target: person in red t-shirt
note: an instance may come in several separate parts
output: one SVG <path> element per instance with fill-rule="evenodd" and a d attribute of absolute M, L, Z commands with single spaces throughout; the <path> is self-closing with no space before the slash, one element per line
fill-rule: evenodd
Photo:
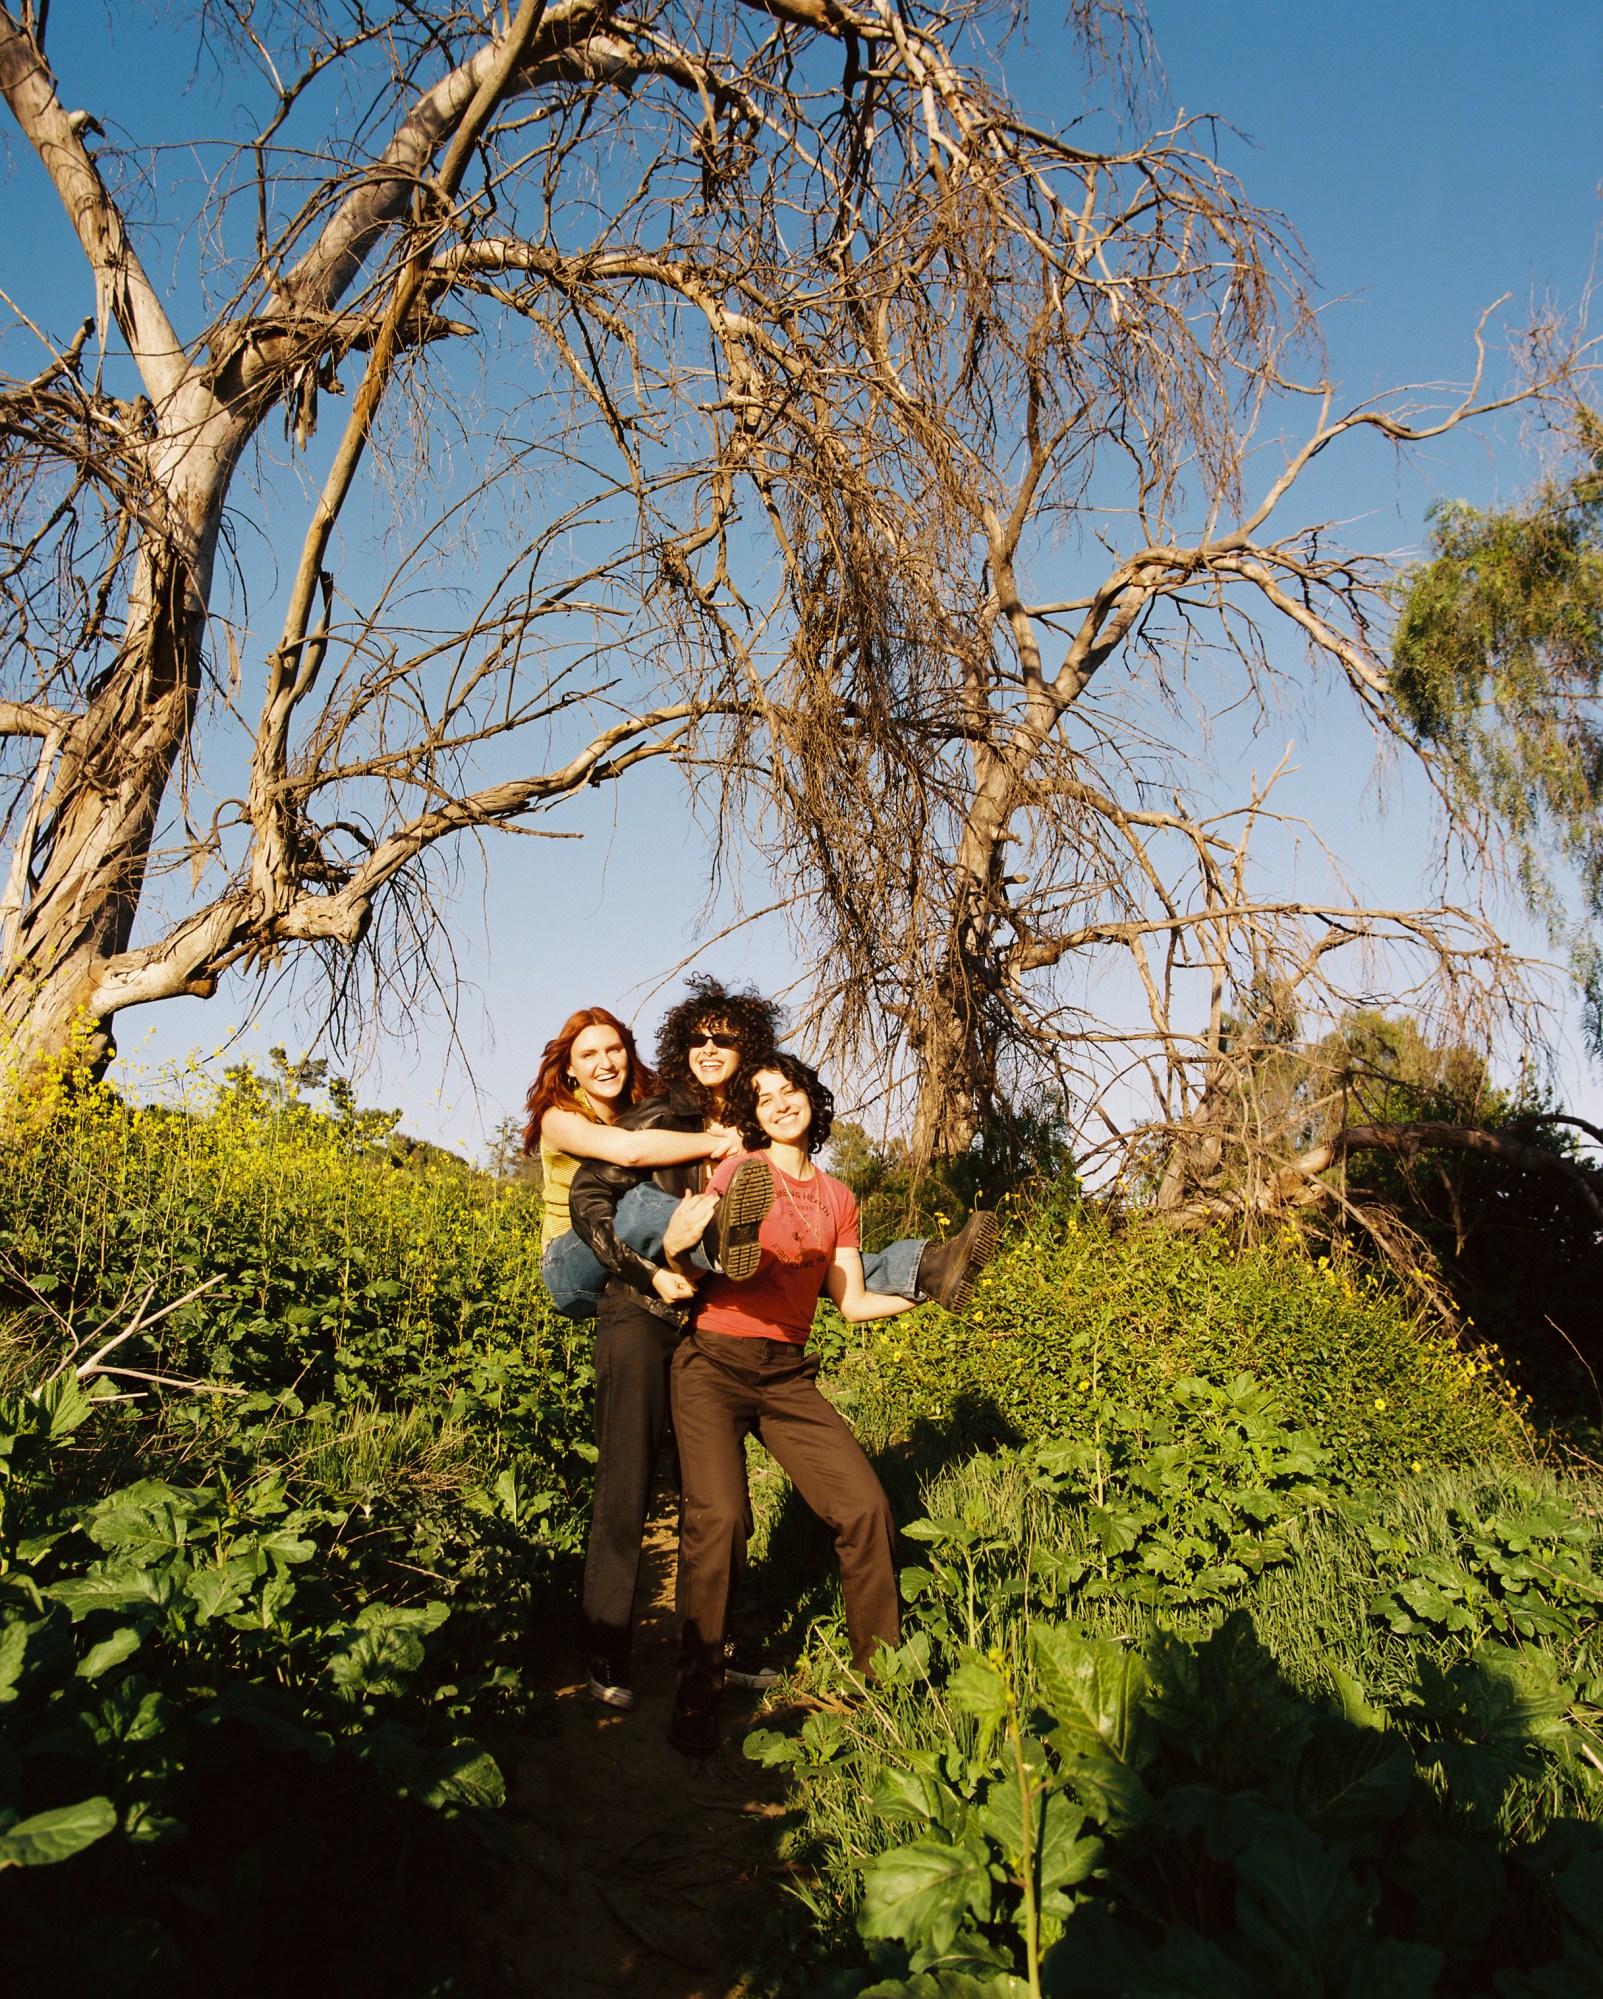
<path fill-rule="evenodd" d="M 806 1351 L 816 1305 L 825 1291 L 850 1323 L 885 1319 L 915 1308 L 914 1299 L 865 1289 L 854 1194 L 812 1162 L 830 1134 L 834 1100 L 810 1066 L 782 1052 L 737 1076 L 728 1093 L 728 1116 L 773 1175 L 774 1198 L 757 1236 L 761 1254 L 756 1272 L 740 1284 L 715 1276 L 704 1285 L 691 1332 L 673 1355 L 670 1397 L 683 1481 L 677 1597 L 683 1621 L 682 1668 L 669 1739 L 688 1754 L 708 1755 L 716 1748 L 730 1602 L 745 1555 L 749 1516 L 743 1439 L 755 1433 L 784 1469 L 807 1504 L 834 1529 L 854 1668 L 866 1673 L 880 1644 L 900 1642 L 894 1559 L 895 1526 L 885 1494 L 857 1439 L 815 1385 L 819 1362 Z M 721 1164 L 701 1200 L 710 1208 L 741 1160 Z"/>

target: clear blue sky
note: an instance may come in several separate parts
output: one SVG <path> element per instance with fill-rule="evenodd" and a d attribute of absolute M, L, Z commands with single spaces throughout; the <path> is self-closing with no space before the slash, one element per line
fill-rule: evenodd
<path fill-rule="evenodd" d="M 1595 269 L 1603 172 L 1603 8 L 1577 0 L 1530 0 L 1518 7 L 1479 0 L 1341 0 L 1325 6 L 1246 0 L 1224 9 L 1186 0 L 1152 0 L 1149 11 L 1173 106 L 1217 113 L 1243 136 L 1220 132 L 1219 151 L 1258 203 L 1282 210 L 1301 234 L 1318 276 L 1333 371 L 1355 397 L 1396 381 L 1463 379 L 1476 318 L 1501 294 L 1579 311 Z M 356 1066 L 367 1101 L 403 1106 L 408 1129 L 477 1151 L 485 1131 L 517 1105 L 540 1043 L 569 1006 L 595 998 L 655 1022 L 654 986 L 695 947 L 705 856 L 666 772 L 587 802 L 561 824 L 585 832 L 584 842 L 494 841 L 482 879 L 469 866 L 452 933 L 467 982 L 454 1063 L 441 1022 L 420 1020 L 412 1043 L 371 1046 Z M 1429 502 L 1448 493 L 1482 501 L 1516 495 L 1532 470 L 1513 424 L 1420 455 L 1400 470 L 1389 454 L 1360 447 L 1324 472 L 1316 510 L 1351 522 L 1354 543 L 1399 552 L 1419 547 Z M 109 36 L 102 8 L 58 0 L 51 15 L 51 49 L 68 101 L 116 112 L 131 140 L 141 137 L 126 85 L 134 77 L 139 107 L 172 104 L 187 82 L 160 13 L 117 8 Z M 125 1052 L 145 1064 L 216 1046 L 259 1013 L 235 1051 L 305 1045 L 307 1010 L 282 993 L 263 1008 L 255 980 L 238 975 L 210 1003 L 174 1002 L 122 1015 L 117 1032 Z M 1371 875 L 1396 881 L 1423 850 L 1423 818 L 1406 795 L 1383 823 L 1366 788 L 1372 751 L 1359 728 L 1323 710 L 1308 719 L 1319 796 L 1350 800 L 1342 849 Z M 1082 108 L 1082 85 L 1049 10 L 1032 17 L 1030 49 L 1014 48 L 1008 66 L 1015 88 L 1037 118 L 1067 120 Z M 710 950 L 706 965 L 781 988 L 791 973 L 772 927 Z M 30 255 L 71 275 L 74 256 L 54 223 L 25 225 Z M 12 240 L 32 167 L 12 135 L 5 232 Z M 1272 764 L 1283 746 L 1283 728 L 1258 761 Z M 760 880 L 750 886 L 754 905 L 773 893 Z"/>

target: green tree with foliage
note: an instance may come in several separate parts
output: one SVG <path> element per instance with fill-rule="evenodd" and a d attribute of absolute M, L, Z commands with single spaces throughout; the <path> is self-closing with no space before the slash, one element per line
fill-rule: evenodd
<path fill-rule="evenodd" d="M 1432 763 L 1451 808 L 1470 826 L 1496 827 L 1509 845 L 1521 890 L 1555 938 L 1565 937 L 1586 1002 L 1587 1030 L 1594 1049 L 1603 1052 L 1603 957 L 1597 934 L 1603 911 L 1603 729 L 1598 704 L 1603 662 L 1603 420 L 1580 405 L 1574 410 L 1574 470 L 1544 484 L 1522 508 L 1482 511 L 1455 500 L 1434 509 L 1431 557 L 1403 577 L 1393 655 L 1392 694 Z M 1578 876 L 1584 912 L 1581 926 L 1570 929 L 1554 863 Z"/>

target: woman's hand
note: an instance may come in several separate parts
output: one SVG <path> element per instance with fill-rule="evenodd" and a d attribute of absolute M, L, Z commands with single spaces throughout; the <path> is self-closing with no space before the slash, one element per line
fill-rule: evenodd
<path fill-rule="evenodd" d="M 652 1283 L 654 1291 L 665 1302 L 671 1304 L 681 1304 L 695 1298 L 695 1286 L 689 1279 L 670 1269 L 658 1268 L 653 1275 Z"/>
<path fill-rule="evenodd" d="M 671 1261 L 688 1252 L 697 1245 L 716 1212 L 719 1197 L 711 1193 L 693 1194 L 687 1193 L 667 1223 L 663 1236 L 664 1255 Z"/>
<path fill-rule="evenodd" d="M 707 1157 L 715 1163 L 739 1155 L 746 1150 L 745 1142 L 737 1129 L 716 1123 L 709 1124 L 708 1133 L 718 1141 Z"/>

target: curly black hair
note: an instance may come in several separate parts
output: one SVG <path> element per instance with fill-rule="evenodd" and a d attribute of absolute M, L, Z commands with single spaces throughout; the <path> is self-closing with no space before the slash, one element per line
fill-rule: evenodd
<path fill-rule="evenodd" d="M 698 974 L 688 978 L 689 995 L 668 1012 L 658 1032 L 654 1062 L 662 1086 L 690 1093 L 705 1114 L 714 1108 L 707 1093 L 690 1072 L 689 1052 L 694 1032 L 724 1026 L 739 1036 L 742 1066 L 769 1061 L 777 1051 L 777 1039 L 783 1025 L 783 1011 L 777 1002 L 764 998 L 752 989 L 735 992 L 710 975 Z"/>
<path fill-rule="evenodd" d="M 728 1113 L 748 1148 L 754 1151 L 765 1149 L 772 1143 L 757 1121 L 755 1077 L 760 1072 L 780 1072 L 787 1081 L 804 1092 L 811 1106 L 812 1122 L 806 1138 L 809 1156 L 820 1151 L 831 1135 L 834 1111 L 834 1096 L 813 1068 L 789 1052 L 774 1051 L 761 1059 L 743 1064 L 728 1090 Z"/>

